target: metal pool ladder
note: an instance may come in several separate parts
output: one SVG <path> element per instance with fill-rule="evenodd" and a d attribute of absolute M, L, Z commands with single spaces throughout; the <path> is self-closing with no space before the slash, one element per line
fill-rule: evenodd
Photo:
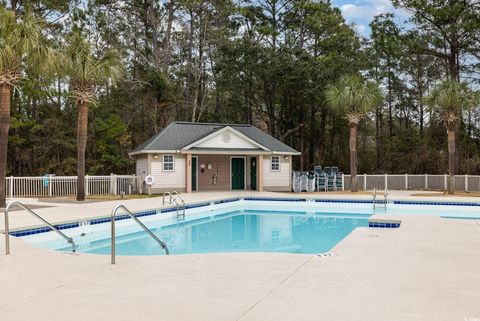
<path fill-rule="evenodd" d="M 115 238 L 115 218 L 116 214 L 119 209 L 123 209 L 137 224 L 159 244 L 161 248 L 165 250 L 166 255 L 169 255 L 169 251 L 166 243 L 162 241 L 148 228 L 130 211 L 123 205 L 121 204 L 115 207 L 112 211 L 111 216 L 111 264 L 115 264 L 115 243 L 116 245 Z"/>
<path fill-rule="evenodd" d="M 374 188 L 373 201 L 373 212 L 375 215 L 376 210 L 378 207 L 383 208 L 386 213 L 387 203 L 387 199 L 388 195 L 387 190 L 385 187 L 384 193 L 384 197 L 383 201 L 377 202 L 377 192 L 376 188 Z M 379 204 L 379 206 L 376 205 Z"/>
<path fill-rule="evenodd" d="M 76 252 L 76 245 L 73 238 L 67 236 L 63 233 L 59 231 L 56 227 L 51 224 L 39 215 L 22 203 L 17 201 L 13 201 L 8 203 L 5 209 L 5 237 L 6 255 L 10 255 L 9 232 L 9 219 L 8 214 L 10 209 L 14 204 L 19 206 L 38 219 L 48 226 L 52 230 L 54 231 L 67 241 L 67 242 L 71 244 L 72 248 L 72 252 Z"/>
<path fill-rule="evenodd" d="M 171 204 L 173 199 L 173 201 L 176 205 L 177 222 L 179 220 L 185 220 L 185 203 L 183 199 L 181 197 L 179 192 L 175 191 L 171 192 L 165 192 L 163 195 L 162 201 L 162 205 L 165 205 L 165 196 L 169 195 L 169 204 Z M 177 202 L 176 197 L 181 201 L 182 205 L 182 212 L 179 211 L 180 207 L 179 203 Z"/>

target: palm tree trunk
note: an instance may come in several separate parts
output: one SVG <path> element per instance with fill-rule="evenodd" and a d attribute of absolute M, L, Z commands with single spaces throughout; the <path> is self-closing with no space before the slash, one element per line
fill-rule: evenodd
<path fill-rule="evenodd" d="M 11 89 L 10 85 L 6 84 L 2 84 L 0 87 L 0 207 L 6 207 L 6 178 L 7 158 L 8 136 L 10 121 L 10 109 Z"/>
<path fill-rule="evenodd" d="M 88 102 L 80 102 L 78 105 L 77 137 L 77 173 L 78 177 L 77 184 L 77 201 L 85 201 L 85 155 L 87 138 L 88 130 Z"/>
<path fill-rule="evenodd" d="M 449 164 L 449 171 L 448 192 L 450 194 L 454 194 L 455 188 L 455 179 L 454 175 L 455 171 L 455 157 L 456 133 L 454 128 L 449 128 L 448 131 L 448 142 Z"/>
<path fill-rule="evenodd" d="M 359 126 L 355 123 L 351 123 L 350 126 L 350 139 L 349 143 L 350 153 L 350 161 L 351 183 L 351 191 L 354 192 L 358 192 L 357 168 L 357 151 L 356 147 L 357 143 L 357 126 Z"/>

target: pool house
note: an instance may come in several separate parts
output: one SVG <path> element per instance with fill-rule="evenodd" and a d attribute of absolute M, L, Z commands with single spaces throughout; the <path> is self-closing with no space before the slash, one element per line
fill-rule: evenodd
<path fill-rule="evenodd" d="M 136 162 L 136 174 L 144 179 L 143 191 L 154 193 L 177 190 L 181 192 L 206 191 L 245 190 L 270 191 L 290 191 L 292 187 L 292 157 L 301 154 L 253 125 L 179 122 L 173 122 L 135 149 L 130 155 Z"/>

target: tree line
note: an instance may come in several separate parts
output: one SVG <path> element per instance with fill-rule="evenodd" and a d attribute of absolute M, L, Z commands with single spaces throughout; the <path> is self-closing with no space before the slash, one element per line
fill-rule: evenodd
<path fill-rule="evenodd" d="M 295 169 L 309 169 L 316 165 L 338 165 L 346 173 L 358 165 L 358 172 L 375 173 L 444 173 L 448 171 L 450 148 L 450 172 L 478 173 L 480 168 L 477 103 L 466 96 L 477 87 L 480 53 L 480 7 L 476 1 L 393 0 L 395 6 L 408 12 L 411 18 L 404 25 L 392 14 L 381 14 L 372 19 L 370 37 L 359 35 L 354 26 L 346 23 L 339 10 L 328 1 L 308 0 L 216 0 L 48 1 L 13 1 L 0 1 L 0 6 L 13 14 L 15 23 L 35 19 L 43 43 L 54 52 L 57 67 L 48 66 L 48 56 L 33 54 L 26 48 L 8 100 L 11 108 L 7 155 L 0 162 L 6 164 L 4 174 L 9 175 L 77 174 L 82 142 L 76 140 L 88 141 L 85 147 L 85 171 L 90 174 L 129 173 L 134 172 L 134 164 L 127 153 L 172 121 L 251 123 L 302 152 L 302 156 L 294 160 Z M 351 163 L 351 120 L 327 94 L 329 87 L 340 84 L 342 76 L 360 77 L 362 82 L 380 87 L 382 99 L 365 110 L 358 125 L 357 160 Z M 89 110 L 82 107 L 82 98 L 72 93 L 84 84 L 75 82 L 83 65 L 67 52 L 74 42 L 89 49 L 89 61 L 109 60 L 115 68 L 93 76 L 82 89 L 88 93 Z M 450 145 L 447 140 L 445 111 L 438 96 L 457 85 L 454 93 L 460 93 L 455 108 L 455 124 L 450 127 Z M 0 84 L 5 84 L 4 66 L 0 64 Z M 83 136 L 77 134 L 81 110 Z M 2 23 L 0 41 L 8 28 Z M 0 126 L 8 116 L 0 112 Z M 6 58 L 0 48 L 0 61 Z M 59 55 L 67 59 L 58 64 Z M 455 83 L 447 87 L 446 78 Z M 458 141 L 453 151 L 452 138 Z"/>

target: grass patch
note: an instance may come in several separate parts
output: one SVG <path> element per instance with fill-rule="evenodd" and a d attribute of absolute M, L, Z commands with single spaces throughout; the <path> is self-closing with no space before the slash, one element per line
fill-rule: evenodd
<path fill-rule="evenodd" d="M 146 194 L 132 194 L 130 195 L 123 195 L 123 199 L 121 195 L 91 195 L 86 197 L 86 203 L 93 202 L 111 201 L 118 200 L 122 200 L 145 199 L 159 197 L 163 196 L 160 194 L 154 194 L 150 195 Z M 55 203 L 77 203 L 75 195 L 70 197 L 46 197 L 37 199 L 42 202 Z"/>

